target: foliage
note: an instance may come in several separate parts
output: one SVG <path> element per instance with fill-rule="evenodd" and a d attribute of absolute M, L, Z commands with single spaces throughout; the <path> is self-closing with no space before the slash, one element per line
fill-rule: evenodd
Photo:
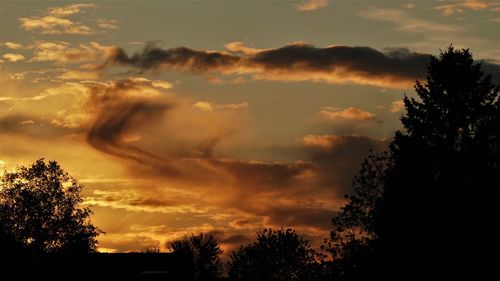
<path fill-rule="evenodd" d="M 186 261 L 189 265 L 187 269 L 190 276 L 188 278 L 195 280 L 212 280 L 221 276 L 223 270 L 222 263 L 220 256 L 223 252 L 219 246 L 217 241 L 214 236 L 201 233 L 197 235 L 186 236 L 182 239 L 171 242 L 169 246 L 173 253 L 178 256 L 181 260 Z"/>
<path fill-rule="evenodd" d="M 322 270 L 319 260 L 321 258 L 310 246 L 308 241 L 304 239 L 291 229 L 274 231 L 270 228 L 257 233 L 257 241 L 242 247 L 231 254 L 227 267 L 229 276 L 231 280 L 257 281 L 287 281 L 318 280 L 323 277 Z"/>
<path fill-rule="evenodd" d="M 79 207 L 83 200 L 80 194 L 83 186 L 67 173 L 54 161 L 45 162 L 42 158 L 27 167 L 23 166 L 12 172 L 5 172 L 0 179 L 0 223 L 2 230 L 3 241 L 10 240 L 7 244 L 12 245 L 17 244 L 18 248 L 27 249 L 38 254 L 49 253 L 86 253 L 95 251 L 100 230 L 91 224 L 90 220 L 91 210 L 87 207 Z"/>
<path fill-rule="evenodd" d="M 500 147 L 500 113 L 499 86 L 492 85 L 490 76 L 483 73 L 481 63 L 475 63 L 469 50 L 456 50 L 451 46 L 438 57 L 430 57 L 426 82 L 416 81 L 415 86 L 417 98 L 404 98 L 406 113 L 401 119 L 405 131 L 396 133 L 389 152 L 381 156 L 370 155 L 355 180 L 355 195 L 347 197 L 347 204 L 333 220 L 334 226 L 331 237 L 326 246 L 335 257 L 337 274 L 348 279 L 354 276 L 375 276 L 376 271 L 384 277 L 396 277 L 403 273 L 413 272 L 415 276 L 428 277 L 431 272 L 436 276 L 450 276 L 454 273 L 473 273 L 477 277 L 482 273 L 491 272 L 500 261 L 498 257 L 500 250 Z M 471 242 L 462 247 L 466 241 Z"/>

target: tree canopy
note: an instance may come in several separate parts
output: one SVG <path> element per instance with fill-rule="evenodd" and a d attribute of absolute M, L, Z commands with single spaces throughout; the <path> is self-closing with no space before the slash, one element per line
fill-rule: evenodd
<path fill-rule="evenodd" d="M 468 50 L 457 50 L 450 46 L 437 57 L 430 57 L 426 82 L 415 81 L 416 98 L 404 97 L 406 112 L 401 119 L 405 131 L 397 131 L 388 153 L 369 157 L 355 180 L 355 194 L 347 197 L 347 204 L 333 221 L 334 227 L 328 247 L 337 259 L 338 271 L 347 279 L 354 265 L 357 274 L 364 270 L 367 277 L 377 273 L 387 277 L 395 277 L 410 273 L 422 277 L 432 275 L 447 276 L 469 274 L 488 274 L 498 267 L 500 248 L 500 129 L 500 113 L 499 86 L 492 84 L 491 76 L 483 74 L 481 62 L 475 62 Z M 351 235 L 353 228 L 358 235 Z"/>
<path fill-rule="evenodd" d="M 238 250 L 232 253 L 228 265 L 228 273 L 231 280 L 240 281 L 280 281 L 319 280 L 323 277 L 319 262 L 320 258 L 318 254 L 312 249 L 307 240 L 305 240 L 292 229 L 279 230 L 266 229 L 257 233 L 257 240 L 249 245 L 243 246 Z"/>
<path fill-rule="evenodd" d="M 22 166 L 11 172 L 5 172 L 0 179 L 0 238 L 3 245 L 2 254 L 15 254 L 24 251 L 39 254 L 53 253 L 76 254 L 87 253 L 96 251 L 97 242 L 96 238 L 101 231 L 90 222 L 91 210 L 87 207 L 81 207 L 82 200 L 81 191 L 83 186 L 67 173 L 54 161 L 46 161 L 40 159 L 29 166 Z"/>
<path fill-rule="evenodd" d="M 169 247 L 176 256 L 185 262 L 186 266 L 187 280 L 213 280 L 221 276 L 223 271 L 222 262 L 220 256 L 223 252 L 214 236 L 212 235 L 200 233 L 201 234 L 195 235 L 187 236 L 182 239 L 173 241 L 169 243 Z"/>

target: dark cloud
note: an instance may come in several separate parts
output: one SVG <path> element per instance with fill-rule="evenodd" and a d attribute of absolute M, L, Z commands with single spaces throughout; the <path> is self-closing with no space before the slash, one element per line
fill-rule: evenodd
<path fill-rule="evenodd" d="M 176 69 L 191 72 L 200 73 L 212 71 L 235 74 L 248 74 L 260 77 L 256 79 L 283 80 L 310 80 L 334 83 L 341 83 L 350 82 L 367 84 L 410 83 L 415 79 L 424 77 L 429 55 L 412 52 L 406 49 L 389 49 L 383 52 L 367 47 L 334 46 L 323 48 L 301 43 L 295 43 L 276 49 L 257 50 L 251 53 L 244 53 L 220 51 L 211 51 L 197 50 L 184 47 L 165 49 L 150 45 L 145 47 L 141 52 L 129 55 L 122 48 L 116 48 L 103 67 L 114 65 L 122 65 L 134 67 L 143 70 L 160 69 Z"/>
<path fill-rule="evenodd" d="M 405 48 L 387 48 L 381 51 L 369 47 L 335 46 L 320 48 L 305 43 L 293 43 L 280 48 L 259 50 L 254 48 L 252 52 L 228 51 L 213 51 L 199 50 L 183 47 L 163 49 L 154 45 L 148 45 L 140 52 L 129 55 L 122 48 L 116 47 L 102 68 L 113 65 L 122 65 L 137 68 L 143 71 L 155 69 L 172 69 L 196 73 L 215 72 L 226 74 L 246 74 L 251 75 L 256 79 L 271 80 L 316 81 L 331 83 L 357 83 L 398 88 L 411 86 L 415 79 L 425 79 L 426 69 L 430 55 L 411 51 Z M 500 81 L 500 66 L 487 61 L 484 65 L 486 72 L 493 74 L 494 81 Z"/>
<path fill-rule="evenodd" d="M 164 67 L 179 68 L 195 72 L 203 72 L 216 69 L 220 67 L 227 67 L 235 64 L 241 59 L 235 56 L 218 52 L 211 52 L 181 47 L 164 50 L 153 45 L 147 45 L 140 54 L 138 53 L 128 56 L 124 50 L 120 48 L 116 48 L 108 60 L 107 64 L 120 64 L 133 66 L 144 70 Z"/>
<path fill-rule="evenodd" d="M 386 54 L 369 47 L 359 47 L 337 46 L 322 48 L 318 48 L 311 45 L 301 44 L 293 44 L 281 48 L 263 51 L 250 58 L 251 62 L 263 66 L 267 69 L 278 69 L 282 70 L 291 69 L 299 69 L 312 72 L 332 72 L 339 68 L 355 73 L 359 73 L 363 75 L 378 77 L 393 76 L 399 79 L 410 80 L 423 76 L 425 72 L 425 66 L 429 59 L 429 55 L 409 52 L 407 49 L 393 49 Z"/>
<path fill-rule="evenodd" d="M 354 176 L 358 171 L 363 160 L 368 156 L 369 150 L 380 151 L 386 150 L 391 140 L 392 139 L 380 139 L 372 138 L 367 136 L 353 135 L 338 136 L 334 135 L 324 135 L 322 136 L 309 136 L 304 140 L 307 140 L 305 149 L 310 156 L 310 161 L 313 163 L 319 185 L 329 188 L 334 188 L 338 196 L 342 196 L 346 193 L 352 193 L 352 180 Z"/>
<path fill-rule="evenodd" d="M 296 163 L 275 163 L 251 161 L 223 160 L 218 159 L 211 159 L 210 163 L 216 167 L 222 168 L 225 171 L 238 183 L 238 186 L 251 186 L 254 190 L 261 189 L 267 190 L 270 188 L 282 187 L 295 184 L 293 183 L 294 178 L 299 176 L 306 171 L 311 168 L 311 164 L 302 162 Z"/>
<path fill-rule="evenodd" d="M 157 162 L 163 160 L 158 157 L 136 146 L 127 143 L 124 139 L 125 136 L 134 132 L 152 120 L 158 118 L 167 110 L 173 106 L 171 105 L 152 102 L 144 100 L 137 100 L 133 101 L 128 101 L 103 107 L 97 116 L 87 135 L 88 143 L 95 148 L 118 157 L 131 159 L 140 162 L 144 162 L 148 159 L 153 162 Z"/>

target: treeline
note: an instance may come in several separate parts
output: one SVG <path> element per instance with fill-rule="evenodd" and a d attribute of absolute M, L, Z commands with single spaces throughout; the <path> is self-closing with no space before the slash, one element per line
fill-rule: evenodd
<path fill-rule="evenodd" d="M 238 281 L 266 281 L 365 280 L 381 278 L 403 280 L 417 278 L 426 280 L 431 278 L 485 280 L 500 278 L 500 86 L 492 83 L 492 77 L 483 72 L 481 62 L 475 62 L 467 49 L 457 50 L 450 46 L 437 57 L 430 57 L 426 81 L 415 81 L 416 98 L 404 97 L 405 114 L 400 117 L 404 129 L 396 132 L 387 152 L 369 154 L 353 182 L 354 193 L 345 196 L 346 204 L 332 220 L 332 230 L 321 249 L 315 250 L 297 233 L 292 229 L 264 230 L 258 233 L 256 241 L 243 246 L 231 254 L 225 269 L 220 257 L 222 252 L 215 238 L 207 234 L 191 235 L 170 244 L 172 251 L 186 263 L 189 280 L 215 280 L 227 273 L 228 279 Z M 57 253 L 61 255 L 79 255 L 94 252 L 100 230 L 90 223 L 91 210 L 77 207 L 82 201 L 80 193 L 82 187 L 55 163 L 39 160 L 29 167 L 21 167 L 17 171 L 4 173 L 0 182 L 0 251 L 3 256 L 15 256 L 18 252 L 32 257 L 41 257 L 45 253 Z"/>

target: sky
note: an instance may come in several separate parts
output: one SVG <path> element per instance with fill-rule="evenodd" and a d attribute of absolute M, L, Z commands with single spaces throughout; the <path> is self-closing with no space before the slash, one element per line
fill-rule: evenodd
<path fill-rule="evenodd" d="M 451 44 L 457 48 L 469 48 L 497 84 L 500 80 L 500 2 L 484 0 L 446 1 L 345 1 L 333 0 L 280 1 L 235 0 L 161 1 L 12 1 L 0 0 L 0 170 L 10 170 L 41 158 L 58 161 L 64 169 L 84 184 L 84 203 L 93 208 L 92 222 L 106 233 L 99 236 L 99 250 L 106 252 L 141 251 L 155 246 L 167 251 L 166 243 L 187 234 L 203 232 L 216 235 L 227 255 L 233 249 L 254 239 L 256 232 L 265 228 L 292 227 L 317 247 L 329 235 L 332 218 L 344 203 L 344 194 L 352 192 L 352 179 L 370 150 L 385 151 L 396 130 L 401 129 L 399 118 L 404 112 L 402 96 L 414 96 L 413 85 L 415 79 L 424 79 L 429 55 L 437 55 Z"/>

